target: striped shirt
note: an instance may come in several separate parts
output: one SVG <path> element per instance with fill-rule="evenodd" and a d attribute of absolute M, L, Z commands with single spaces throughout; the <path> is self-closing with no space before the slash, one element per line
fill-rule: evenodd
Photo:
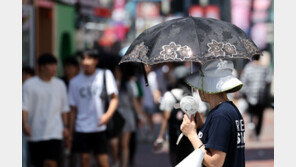
<path fill-rule="evenodd" d="M 255 63 L 251 62 L 245 66 L 240 78 L 244 85 L 241 91 L 241 93 L 245 94 L 247 96 L 247 100 L 250 104 L 255 105 L 259 103 L 261 99 L 265 99 L 266 92 L 267 84 L 271 82 L 271 73 L 269 69 L 261 65 L 256 65 Z"/>

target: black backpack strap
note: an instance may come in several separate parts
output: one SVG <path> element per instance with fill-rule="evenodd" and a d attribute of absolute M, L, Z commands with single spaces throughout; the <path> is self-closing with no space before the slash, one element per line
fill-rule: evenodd
<path fill-rule="evenodd" d="M 179 101 L 174 94 L 170 91 L 171 94 L 174 98 L 177 104 Z"/>
<path fill-rule="evenodd" d="M 106 71 L 104 68 L 103 75 L 103 82 L 105 91 L 107 92 L 106 83 L 106 73 L 105 75 Z"/>
<path fill-rule="evenodd" d="M 106 80 L 106 76 L 105 71 L 106 71 L 104 68 L 103 75 L 103 86 L 102 91 L 100 97 L 104 102 L 105 103 L 105 107 L 107 108 L 109 105 L 109 99 L 107 91 Z M 105 110 L 106 113 L 106 109 Z"/>

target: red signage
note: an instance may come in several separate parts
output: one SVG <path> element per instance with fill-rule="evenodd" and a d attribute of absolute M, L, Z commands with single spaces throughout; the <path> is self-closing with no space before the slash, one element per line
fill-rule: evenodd
<path fill-rule="evenodd" d="M 205 17 L 208 18 L 220 19 L 220 10 L 218 6 L 214 5 L 210 5 L 206 7 L 205 10 Z"/>
<path fill-rule="evenodd" d="M 94 10 L 94 15 L 98 17 L 102 17 L 107 18 L 111 17 L 111 9 L 107 8 L 103 8 L 95 7 Z"/>
<path fill-rule="evenodd" d="M 195 17 L 203 17 L 203 8 L 201 6 L 197 5 L 192 5 L 189 10 L 189 15 Z"/>
<path fill-rule="evenodd" d="M 197 5 L 192 5 L 189 10 L 189 15 L 195 17 L 204 17 L 209 18 L 220 19 L 220 10 L 218 6 L 214 5 L 209 5 L 204 7 Z"/>

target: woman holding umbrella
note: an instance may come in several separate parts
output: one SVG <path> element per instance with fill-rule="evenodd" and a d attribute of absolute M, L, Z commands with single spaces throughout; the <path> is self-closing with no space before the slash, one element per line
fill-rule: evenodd
<path fill-rule="evenodd" d="M 204 158 L 203 165 L 216 167 L 220 166 L 235 167 L 244 167 L 245 163 L 244 122 L 242 116 L 237 108 L 227 97 L 227 93 L 235 92 L 242 88 L 242 83 L 232 75 L 233 67 L 233 62 L 226 60 L 214 60 L 204 65 L 199 72 L 192 75 L 187 78 L 187 82 L 190 86 L 198 89 L 202 99 L 202 101 L 209 103 L 210 107 L 210 111 L 205 123 L 202 122 L 199 115 L 196 115 L 195 121 L 193 115 L 190 119 L 185 113 L 181 127 L 181 130 L 185 136 L 187 136 L 195 149 L 199 148 L 205 153 Z M 196 128 L 201 129 L 197 135 Z"/>
<path fill-rule="evenodd" d="M 233 64 L 229 59 L 242 58 L 251 60 L 254 55 L 261 55 L 261 53 L 256 45 L 245 32 L 233 24 L 224 21 L 208 18 L 186 17 L 171 20 L 164 22 L 147 29 L 135 39 L 119 63 L 132 62 L 137 62 L 148 65 L 170 62 L 199 62 L 202 66 L 200 72 L 193 75 L 187 80 L 190 85 L 198 89 L 203 101 L 209 103 L 211 111 L 205 123 L 200 122 L 199 115 L 195 116 L 197 123 L 194 122 L 193 118 L 188 118 L 185 114 L 181 129 L 185 135 L 189 138 L 194 148 L 200 148 L 206 153 L 204 159 L 204 165 L 209 166 L 223 166 L 232 167 L 230 166 L 240 167 L 245 166 L 244 151 L 244 122 L 240 113 L 231 101 L 227 98 L 226 94 L 237 91 L 243 86 L 239 80 L 232 76 Z M 195 128 L 200 128 L 201 132 L 196 135 Z M 145 77 L 147 83 L 147 77 Z"/>

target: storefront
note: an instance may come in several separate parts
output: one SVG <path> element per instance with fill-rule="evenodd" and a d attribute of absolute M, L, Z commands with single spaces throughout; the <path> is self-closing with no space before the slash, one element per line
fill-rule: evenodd
<path fill-rule="evenodd" d="M 61 74 L 63 70 L 63 63 L 64 59 L 74 54 L 76 50 L 75 43 L 75 17 L 76 15 L 75 10 L 75 6 L 69 3 L 57 3 L 55 6 L 55 34 L 56 38 L 55 47 L 56 48 L 54 53 L 57 57 L 59 62 L 58 67 L 58 74 Z"/>

